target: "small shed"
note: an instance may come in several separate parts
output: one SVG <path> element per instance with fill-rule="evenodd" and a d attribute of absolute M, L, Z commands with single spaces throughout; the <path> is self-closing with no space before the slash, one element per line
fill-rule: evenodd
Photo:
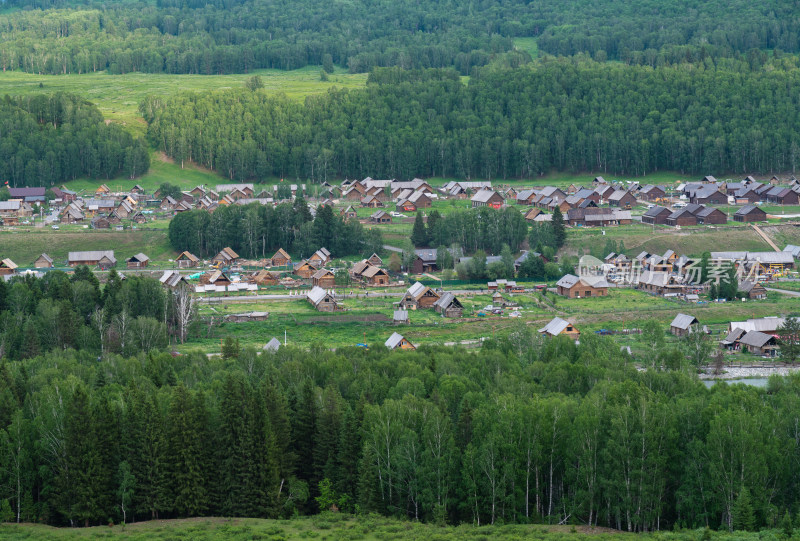
<path fill-rule="evenodd" d="M 333 296 L 321 287 L 316 286 L 306 294 L 307 299 L 317 311 L 326 312 L 331 312 L 341 310 L 341 307 Z"/>
<path fill-rule="evenodd" d="M 740 282 L 738 286 L 739 291 L 746 293 L 749 299 L 754 299 L 759 300 L 767 298 L 767 290 L 760 283 L 748 280 L 743 280 L 745 281 Z"/>
<path fill-rule="evenodd" d="M 279 266 L 284 266 L 291 263 L 291 256 L 281 248 L 272 256 L 271 260 L 272 266 L 276 267 Z"/>
<path fill-rule="evenodd" d="M 331 288 L 335 287 L 335 276 L 333 272 L 328 269 L 323 268 L 318 270 L 311 276 L 312 284 L 323 288 Z"/>
<path fill-rule="evenodd" d="M 236 263 L 239 259 L 239 255 L 229 247 L 225 247 L 216 255 L 212 259 L 212 263 L 219 263 L 225 265 L 232 265 Z"/>
<path fill-rule="evenodd" d="M 733 217 L 733 220 L 737 222 L 753 222 L 766 221 L 767 217 L 766 212 L 757 206 L 755 205 L 745 205 L 736 212 Z"/>
<path fill-rule="evenodd" d="M 434 310 L 438 313 L 442 315 L 442 317 L 453 318 L 458 318 L 462 317 L 463 311 L 463 306 L 454 294 L 450 292 L 445 292 L 434 304 Z"/>
<path fill-rule="evenodd" d="M 386 211 L 380 210 L 371 215 L 368 220 L 373 223 L 377 223 L 381 224 L 386 223 L 391 223 L 391 217 Z"/>
<path fill-rule="evenodd" d="M 282 344 L 277 338 L 273 337 L 262 349 L 263 351 L 272 352 L 277 352 L 280 348 Z"/>
<path fill-rule="evenodd" d="M 18 266 L 10 259 L 7 258 L 0 260 L 0 275 L 10 275 L 15 273 Z"/>
<path fill-rule="evenodd" d="M 296 267 L 292 273 L 304 279 L 311 279 L 314 274 L 316 273 L 317 269 L 307 261 L 301 261 Z"/>
<path fill-rule="evenodd" d="M 393 322 L 395 325 L 404 324 L 410 324 L 409 313 L 407 310 L 394 310 L 393 315 Z"/>
<path fill-rule="evenodd" d="M 138 253 L 127 260 L 126 262 L 129 269 L 144 268 L 148 266 L 149 262 L 149 257 L 142 253 Z"/>
<path fill-rule="evenodd" d="M 685 336 L 694 331 L 695 326 L 699 324 L 699 321 L 693 316 L 680 313 L 673 319 L 670 325 L 670 331 L 673 335 L 681 337 Z"/>
<path fill-rule="evenodd" d="M 199 263 L 199 258 L 187 251 L 183 251 L 175 260 L 178 268 L 191 268 L 196 267 Z"/>
<path fill-rule="evenodd" d="M 51 257 L 46 253 L 44 253 L 39 256 L 34 263 L 34 268 L 54 268 L 54 263 Z"/>
<path fill-rule="evenodd" d="M 388 349 L 405 349 L 416 350 L 415 346 L 402 336 L 398 333 L 395 332 L 386 340 L 385 345 Z"/>
<path fill-rule="evenodd" d="M 555 317 L 544 327 L 538 330 L 538 332 L 546 336 L 555 337 L 563 334 L 575 340 L 579 339 L 580 331 L 571 323 L 559 317 Z"/>

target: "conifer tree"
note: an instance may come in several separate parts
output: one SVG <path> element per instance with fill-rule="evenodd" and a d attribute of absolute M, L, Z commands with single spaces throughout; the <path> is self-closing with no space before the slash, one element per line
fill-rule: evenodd
<path fill-rule="evenodd" d="M 203 449 L 203 443 L 198 426 L 199 412 L 195 411 L 196 403 L 189 392 L 182 384 L 174 388 L 169 413 L 169 420 L 167 437 L 168 443 L 168 467 L 172 500 L 171 510 L 179 516 L 195 516 L 205 511 L 208 505 L 208 495 L 206 486 L 204 454 L 208 451 Z"/>
<path fill-rule="evenodd" d="M 565 244 L 566 238 L 566 233 L 563 215 L 559 207 L 557 206 L 553 210 L 551 225 L 552 223 L 552 230 L 556 249 L 560 248 Z"/>
<path fill-rule="evenodd" d="M 753 531 L 755 528 L 755 516 L 751 501 L 750 492 L 746 487 L 743 486 L 733 506 L 731 513 L 731 523 L 733 531 Z"/>
<path fill-rule="evenodd" d="M 428 245 L 428 234 L 421 211 L 418 211 L 414 222 L 411 237 L 411 241 L 415 247 L 422 247 Z"/>

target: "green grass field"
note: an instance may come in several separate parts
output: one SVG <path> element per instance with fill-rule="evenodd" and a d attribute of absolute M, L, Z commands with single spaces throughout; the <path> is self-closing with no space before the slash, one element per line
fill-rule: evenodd
<path fill-rule="evenodd" d="M 745 250 L 750 251 L 772 251 L 772 249 L 751 227 L 738 224 L 712 228 L 703 226 L 678 230 L 674 228 L 663 226 L 654 227 L 641 224 L 635 224 L 627 226 L 600 228 L 573 228 L 568 230 L 567 251 L 576 254 L 585 253 L 610 239 L 616 242 L 623 241 L 626 253 L 634 255 L 643 250 L 661 255 L 670 248 L 680 254 L 699 256 L 705 251 Z M 790 225 L 770 225 L 761 228 L 780 248 L 787 244 L 800 244 L 800 228 Z"/>
<path fill-rule="evenodd" d="M 119 232 L 111 230 L 73 229 L 55 231 L 45 228 L 40 230 L 30 231 L 18 231 L 0 230 L 0 258 L 9 258 L 21 267 L 29 267 L 43 253 L 48 253 L 59 267 L 66 263 L 69 251 L 114 250 L 118 263 L 118 268 L 124 269 L 124 260 L 138 253 L 142 252 L 155 261 L 164 261 L 177 255 L 170 246 L 166 229 L 142 229 L 132 230 L 128 229 Z"/>
<path fill-rule="evenodd" d="M 166 97 L 185 91 L 208 91 L 242 87 L 245 80 L 254 75 L 262 77 L 266 91 L 285 94 L 299 100 L 309 95 L 321 93 L 333 87 L 357 88 L 366 85 L 366 74 L 350 74 L 341 69 L 329 76 L 329 81 L 320 81 L 320 67 L 310 66 L 293 71 L 271 70 L 256 70 L 246 74 L 218 75 L 187 75 L 134 73 L 118 75 L 101 72 L 77 75 L 37 75 L 14 71 L 0 72 L 0 86 L 2 93 L 14 96 L 34 93 L 63 91 L 76 94 L 96 104 L 106 118 L 124 125 L 136 133 L 144 133 L 146 125 L 138 112 L 138 106 L 145 96 L 154 94 Z"/>
<path fill-rule="evenodd" d="M 414 541 L 451 541 L 520 540 L 573 541 L 591 539 L 598 537 L 624 541 L 692 541 L 703 538 L 712 541 L 745 541 L 763 539 L 779 539 L 782 534 L 776 530 L 766 530 L 759 532 L 741 532 L 685 530 L 634 534 L 603 528 L 588 527 L 581 525 L 474 525 L 440 526 L 410 521 L 404 521 L 375 515 L 355 516 L 336 513 L 324 513 L 320 515 L 284 520 L 208 518 L 148 521 L 126 525 L 100 526 L 85 528 L 58 528 L 29 524 L 0 524 L 0 538 L 11 540 L 33 539 L 47 541 L 87 540 L 102 539 L 148 540 L 239 541 L 259 539 L 278 541 L 300 539 L 371 541 L 405 540 Z"/>
<path fill-rule="evenodd" d="M 159 152 L 153 152 L 151 156 L 151 165 L 149 171 L 142 176 L 135 179 L 129 179 L 123 177 L 109 180 L 91 179 L 80 179 L 68 182 L 64 184 L 67 188 L 77 192 L 82 195 L 92 194 L 100 184 L 105 184 L 113 191 L 127 192 L 136 184 L 141 185 L 147 192 L 152 193 L 164 182 L 176 185 L 185 190 L 190 190 L 199 185 L 204 185 L 213 187 L 219 184 L 230 182 L 217 174 L 189 163 L 184 164 L 183 168 Z"/>

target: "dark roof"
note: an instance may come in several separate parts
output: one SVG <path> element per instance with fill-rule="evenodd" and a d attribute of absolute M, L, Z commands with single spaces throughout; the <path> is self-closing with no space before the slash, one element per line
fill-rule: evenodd
<path fill-rule="evenodd" d="M 9 191 L 11 198 L 22 198 L 26 197 L 37 196 L 44 197 L 46 191 L 44 187 L 27 187 L 23 188 L 9 188 Z"/>
<path fill-rule="evenodd" d="M 742 207 L 734 214 L 737 215 L 743 216 L 749 214 L 754 211 L 759 211 L 764 214 L 764 211 L 756 206 L 754 205 L 746 205 Z"/>
<path fill-rule="evenodd" d="M 665 212 L 670 213 L 669 209 L 660 206 L 656 206 L 647 210 L 643 215 L 649 217 L 655 217 Z"/>

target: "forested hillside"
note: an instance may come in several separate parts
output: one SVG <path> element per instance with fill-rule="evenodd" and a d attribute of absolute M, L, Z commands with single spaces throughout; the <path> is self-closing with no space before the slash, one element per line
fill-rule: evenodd
<path fill-rule="evenodd" d="M 188 516 L 286 517 L 336 506 L 344 511 L 371 512 L 438 523 L 578 522 L 635 531 L 685 527 L 753 529 L 765 525 L 775 527 L 800 501 L 795 474 L 800 452 L 795 428 L 800 421 L 799 378 L 772 381 L 768 391 L 746 386 L 707 388 L 683 372 L 636 371 L 614 341 L 587 334 L 578 346 L 564 337 L 542 343 L 523 325 L 504 342 L 488 342 L 478 351 L 426 347 L 414 352 L 389 352 L 384 347 L 300 350 L 285 347 L 273 354 L 225 346 L 223 358 L 207 358 L 203 352 L 176 357 L 154 352 L 127 357 L 63 351 L 0 366 L 0 508 L 26 522 L 77 525 Z M 666 364 L 683 354 L 670 350 L 663 353 Z"/>
<path fill-rule="evenodd" d="M 135 139 L 122 126 L 105 123 L 101 114 L 94 105 L 77 96 L 59 93 L 55 94 L 35 94 L 14 100 L 6 96 L 0 103 L 0 178 L 12 187 L 33 186 L 51 186 L 83 176 L 101 179 L 112 178 L 123 174 L 132 178 L 145 172 L 149 167 L 149 153 L 146 142 L 142 138 Z"/>
<path fill-rule="evenodd" d="M 95 1 L 8 0 L 4 5 L 19 9 L 0 15 L 0 64 L 3 69 L 20 69 L 33 73 L 63 74 L 105 70 L 115 74 L 133 71 L 212 74 L 242 72 L 258 68 L 292 69 L 308 65 L 340 65 L 354 72 L 365 72 L 376 66 L 398 66 L 406 68 L 453 67 L 467 75 L 473 66 L 483 66 L 496 54 L 512 50 L 514 37 L 538 37 L 539 49 L 558 56 L 587 52 L 598 58 L 653 65 L 709 56 L 732 56 L 758 49 L 778 49 L 792 53 L 800 51 L 800 23 L 794 15 L 796 2 L 770 0 L 754 3 L 743 0 L 681 1 L 571 0 L 567 2 L 508 0 L 397 2 L 390 0 L 360 0 L 353 2 L 262 0 L 171 0 L 107 3 Z"/>
<path fill-rule="evenodd" d="M 329 177 L 382 178 L 444 177 L 487 178 L 534 177 L 551 169 L 641 175 L 659 170 L 673 170 L 692 175 L 710 171 L 752 172 L 795 171 L 800 159 L 800 139 L 795 128 L 800 121 L 800 70 L 709 69 L 689 64 L 678 67 L 652 68 L 564 60 L 511 69 L 484 69 L 464 85 L 448 71 L 426 72 L 379 71 L 372 74 L 366 90 L 332 91 L 323 96 L 309 97 L 303 105 L 265 92 L 238 90 L 147 99 L 141 106 L 153 145 L 178 160 L 191 159 L 234 180 L 273 176 L 308 179 L 318 182 Z"/>

